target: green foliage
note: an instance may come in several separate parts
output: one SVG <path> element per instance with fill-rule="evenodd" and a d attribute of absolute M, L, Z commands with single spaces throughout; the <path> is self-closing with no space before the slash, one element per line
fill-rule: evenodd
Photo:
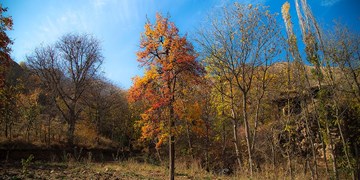
<path fill-rule="evenodd" d="M 21 161 L 22 169 L 22 173 L 26 174 L 28 173 L 28 169 L 29 167 L 32 163 L 32 161 L 34 158 L 33 154 L 32 154 L 26 159 L 22 159 Z"/>

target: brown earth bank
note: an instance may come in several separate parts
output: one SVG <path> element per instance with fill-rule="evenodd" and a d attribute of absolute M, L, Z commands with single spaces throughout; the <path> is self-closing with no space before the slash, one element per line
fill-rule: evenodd
<path fill-rule="evenodd" d="M 0 161 L 9 162 L 19 161 L 23 159 L 26 159 L 32 155 L 35 161 L 58 162 L 62 162 L 71 160 L 76 161 L 102 162 L 109 161 L 123 160 L 128 158 L 132 154 L 128 151 L 124 151 L 120 149 L 87 149 L 79 147 L 80 148 L 72 148 L 56 149 L 52 148 L 48 149 L 36 149 L 38 148 L 30 149 L 0 149 Z"/>
<path fill-rule="evenodd" d="M 92 162 L 100 162 L 111 161 L 124 160 L 131 156 L 137 155 L 135 154 L 139 153 L 135 150 L 130 151 L 126 148 L 94 148 L 84 147 L 76 145 L 71 147 L 64 145 L 39 146 L 30 143 L 18 142 L 4 142 L 0 144 L 0 162 L 13 162 L 20 161 L 29 157 L 32 156 L 34 161 L 53 162 L 81 161 Z"/>
<path fill-rule="evenodd" d="M 20 164 L 3 164 L 0 169 L 0 179 L 142 179 L 142 176 L 135 174 L 123 173 L 123 171 L 119 171 L 115 169 L 111 169 L 107 167 L 99 168 L 102 166 L 95 165 L 92 167 L 88 164 L 42 164 L 32 165 L 25 170 L 24 170 Z"/>

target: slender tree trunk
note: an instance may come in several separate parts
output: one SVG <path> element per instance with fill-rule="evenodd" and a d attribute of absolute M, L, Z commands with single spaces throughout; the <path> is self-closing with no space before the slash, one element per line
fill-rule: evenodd
<path fill-rule="evenodd" d="M 287 152 L 288 164 L 288 168 L 290 172 L 290 178 L 293 180 L 294 179 L 294 175 L 292 165 L 291 153 L 289 151 Z"/>
<path fill-rule="evenodd" d="M 68 124 L 68 128 L 67 137 L 68 144 L 71 148 L 74 144 L 74 139 L 75 125 L 75 121 L 72 117 L 70 121 Z"/>
<path fill-rule="evenodd" d="M 209 126 L 210 125 L 206 124 L 206 144 L 205 149 L 206 147 L 205 153 L 206 165 L 205 169 L 207 169 L 205 170 L 209 172 L 210 171 L 209 166 L 209 147 L 210 143 L 209 134 Z"/>
<path fill-rule="evenodd" d="M 243 116 L 245 128 L 246 142 L 247 142 L 248 152 L 249 168 L 251 178 L 253 176 L 253 172 L 252 155 L 250 139 L 250 133 L 248 120 L 247 113 L 247 93 L 244 92 L 243 95 Z"/>
<path fill-rule="evenodd" d="M 306 102 L 303 102 L 303 109 L 305 109 L 305 115 L 304 117 L 305 121 L 305 125 L 308 138 L 308 139 L 310 142 L 310 146 L 312 153 L 313 160 L 314 164 L 314 179 L 318 179 L 318 174 L 317 159 L 316 152 L 313 140 L 313 135 L 311 130 L 310 129 L 308 119 L 309 115 L 308 108 L 306 106 Z"/>
<path fill-rule="evenodd" d="M 356 179 L 354 174 L 354 170 L 352 166 L 349 153 L 349 149 L 348 144 L 347 144 L 344 136 L 343 133 L 340 120 L 339 109 L 336 101 L 334 99 L 336 111 L 335 113 L 336 115 L 336 122 L 337 120 L 336 124 L 338 125 L 338 130 L 339 128 L 340 135 L 342 142 L 345 154 L 347 161 L 349 169 L 350 168 L 353 180 L 354 179 Z"/>
<path fill-rule="evenodd" d="M 51 121 L 52 117 L 50 116 L 49 115 L 48 122 L 48 139 L 47 143 L 48 145 L 49 146 L 51 142 Z"/>
<path fill-rule="evenodd" d="M 316 119 L 318 128 L 318 132 L 319 138 L 322 144 L 322 150 L 324 155 L 323 158 L 325 163 L 325 167 L 327 178 L 330 178 L 329 169 L 328 163 L 326 155 L 326 144 L 323 136 L 321 130 L 320 120 L 323 119 L 325 120 L 325 125 L 327 129 L 328 127 L 328 120 L 326 116 L 324 119 L 324 112 L 319 112 L 318 108 L 320 108 L 316 104 L 313 97 L 311 97 L 311 102 L 314 108 L 315 112 L 317 118 Z M 319 93 L 322 89 L 322 86 L 321 81 L 318 77 L 317 81 L 318 79 Z M 323 97 L 320 97 L 319 102 L 320 100 L 320 106 L 323 106 L 324 101 Z M 309 89 L 310 87 L 310 83 L 307 75 L 305 75 L 307 82 Z M 326 130 L 327 136 L 331 139 L 331 136 L 327 130 L 326 128 Z M 330 140 L 330 145 L 333 146 L 332 141 L 333 140 Z M 332 157 L 336 157 L 335 156 L 333 153 L 333 151 L 331 151 L 332 155 Z M 333 159 L 333 164 L 335 160 L 336 161 L 336 159 Z M 336 166 L 334 166 L 335 168 L 336 170 Z M 337 174 L 335 170 L 335 174 Z M 336 162 L 334 163 L 336 164 Z M 310 93 L 311 95 L 311 92 Z"/>
<path fill-rule="evenodd" d="M 344 137 L 341 125 L 341 121 L 339 111 L 338 98 L 337 100 L 336 96 L 334 97 L 333 98 L 333 103 L 335 107 L 335 111 L 336 123 L 334 124 L 337 124 L 340 135 L 341 141 L 343 145 L 344 151 L 348 165 L 348 166 L 351 170 L 352 175 L 353 179 L 357 179 L 356 178 L 354 174 L 354 172 L 350 159 L 348 149 L 349 151 L 349 149 Z M 336 86 L 334 77 L 330 66 L 328 65 L 327 67 L 329 72 L 329 76 L 330 82 L 331 85 L 333 90 L 336 90 Z M 360 179 L 360 177 L 357 178 Z"/>
<path fill-rule="evenodd" d="M 224 121 L 222 124 L 223 128 L 222 126 L 222 138 L 223 142 L 222 145 L 223 143 L 222 152 L 222 169 L 224 169 L 226 164 L 226 129 Z"/>
<path fill-rule="evenodd" d="M 5 127 L 4 134 L 5 132 L 5 137 L 8 138 L 8 125 L 9 124 L 5 123 Z"/>
<path fill-rule="evenodd" d="M 238 165 L 239 165 L 239 169 L 242 169 L 241 161 L 240 156 L 239 148 L 238 141 L 239 143 L 238 136 L 238 124 L 237 117 L 235 111 L 235 109 L 233 91 L 232 83 L 230 83 L 230 97 L 231 103 L 231 114 L 233 125 L 233 134 L 235 151 Z"/>
<path fill-rule="evenodd" d="M 30 131 L 29 127 L 27 127 L 26 132 L 27 141 L 29 144 L 30 140 Z"/>
<path fill-rule="evenodd" d="M 10 123 L 9 126 L 9 140 L 12 141 L 12 123 Z"/>
<path fill-rule="evenodd" d="M 321 128 L 319 120 L 317 120 L 318 127 L 319 129 L 318 133 L 319 133 L 320 140 L 322 144 L 322 149 L 324 156 L 323 158 L 325 163 L 325 168 L 328 179 L 329 177 L 329 170 L 328 163 L 326 155 L 326 147 L 325 147 L 326 145 L 324 139 L 321 134 L 321 129 L 319 128 Z M 330 152 L 332 153 L 332 157 L 335 158 L 334 151 Z M 329 135 L 327 130 L 326 132 L 330 139 L 331 139 L 330 134 Z M 331 146 L 333 146 L 332 144 L 332 140 L 330 140 L 330 141 Z M 333 164 L 334 162 L 337 159 L 333 159 Z M 326 126 L 328 126 L 327 123 L 326 121 Z M 335 168 L 336 170 L 336 166 L 334 166 Z M 328 119 L 324 120 L 327 121 L 327 120 Z M 336 164 L 336 162 L 334 163 Z M 334 172 L 336 172 L 335 170 Z"/>
<path fill-rule="evenodd" d="M 241 162 L 239 149 L 238 144 L 237 125 L 237 123 L 234 119 L 233 122 L 233 127 L 234 143 L 235 150 L 238 166 L 239 164 L 239 168 L 242 169 L 242 167 Z"/>
<path fill-rule="evenodd" d="M 276 169 L 276 154 L 275 147 L 274 138 L 274 134 L 273 134 L 271 140 L 271 144 L 272 160 L 272 170 L 274 174 L 274 179 L 278 179 L 278 171 Z M 273 127 L 271 130 L 272 134 L 273 132 L 274 133 Z"/>
<path fill-rule="evenodd" d="M 101 132 L 100 117 L 99 111 L 97 108 L 95 111 L 95 120 L 97 129 L 97 133 L 96 137 L 97 136 L 96 138 L 97 144 L 100 144 L 100 136 Z M 96 106 L 99 107 L 99 105 Z"/>
<path fill-rule="evenodd" d="M 302 103 L 302 109 L 305 109 L 305 117 L 304 115 L 305 121 L 306 131 L 310 142 L 310 146 L 312 153 L 314 165 L 314 174 L 313 178 L 318 180 L 318 169 L 316 151 L 314 146 L 314 142 L 313 133 L 310 129 L 308 119 L 309 115 L 309 111 L 307 106 L 308 102 L 306 102 L 306 96 L 304 93 L 302 97 L 303 98 Z M 305 82 L 302 81 L 301 86 L 301 87 L 306 88 L 306 87 L 310 89 L 311 85 L 309 79 L 305 66 L 303 63 L 299 63 L 297 67 L 298 68 L 300 69 L 303 79 L 304 77 Z M 321 133 L 318 110 L 313 97 L 310 97 L 311 102 L 314 108 L 316 116 L 317 125 L 319 129 L 318 130 L 319 136 L 323 145 L 323 152 L 326 153 L 325 147 L 324 146 L 325 144 L 322 137 Z M 325 163 L 327 172 L 328 172 L 328 168 L 326 156 L 325 154 L 324 159 Z M 312 96 L 310 91 L 308 95 Z M 320 83 L 319 86 L 321 85 Z"/>
<path fill-rule="evenodd" d="M 309 161 L 309 156 L 307 153 L 306 158 L 306 160 L 307 164 L 306 162 L 307 167 L 305 168 L 308 168 L 310 170 L 311 178 L 311 179 L 315 179 L 315 177 L 313 167 L 311 167 L 310 160 Z"/>
<path fill-rule="evenodd" d="M 222 169 L 224 169 L 226 164 L 226 159 L 225 155 L 226 151 L 226 126 L 224 121 L 222 121 L 222 138 L 223 142 L 222 151 Z M 224 103 L 224 94 L 222 94 L 223 90 L 223 88 L 221 85 L 221 101 L 223 105 Z M 224 106 L 221 113 L 222 117 L 225 117 Z M 238 163 L 240 168 L 241 168 L 241 160 L 240 162 L 238 157 L 237 159 Z M 234 148 L 237 149 L 237 147 Z"/>
<path fill-rule="evenodd" d="M 168 85 L 169 90 L 172 92 L 172 96 L 170 100 L 169 109 L 170 107 L 169 118 L 169 161 L 169 167 L 170 169 L 169 174 L 169 178 L 170 180 L 174 180 L 175 174 L 175 138 L 173 132 L 173 130 L 175 126 L 175 117 L 174 113 L 173 102 L 175 102 L 175 95 L 174 95 L 176 83 L 176 75 L 173 80 L 173 82 L 169 82 Z"/>
<path fill-rule="evenodd" d="M 328 163 L 326 155 L 326 144 L 324 140 L 324 138 L 321 131 L 320 119 L 320 115 L 317 110 L 317 107 L 314 101 L 314 98 L 311 98 L 312 104 L 314 108 L 316 113 L 317 119 L 318 132 L 320 140 L 322 144 L 322 150 L 324 155 L 323 157 L 325 164 L 325 168 L 327 177 L 330 178 L 329 174 L 329 170 Z M 325 118 L 326 129 L 327 127 L 328 129 L 328 124 L 327 120 L 329 119 Z M 330 132 L 326 130 L 327 134 L 327 136 L 331 139 L 331 136 L 329 133 Z M 333 159 L 335 157 L 335 156 L 333 153 L 335 152 L 331 151 Z M 331 140 L 330 141 L 331 146 L 333 146 L 332 144 L 332 140 Z M 333 160 L 333 164 L 335 160 L 336 161 L 336 159 L 334 159 Z M 336 170 L 336 166 L 334 166 L 335 168 Z M 335 173 L 336 175 L 336 171 L 334 171 Z M 321 85 L 318 86 L 321 87 Z M 320 101 L 322 101 L 321 99 Z M 334 163 L 336 164 L 336 162 Z"/>
<path fill-rule="evenodd" d="M 193 148 L 192 142 L 191 138 L 190 133 L 189 123 L 187 121 L 186 124 L 186 131 L 188 144 L 189 148 L 189 152 L 192 159 L 194 159 Z"/>
<path fill-rule="evenodd" d="M 291 83 L 291 79 L 290 70 L 291 72 L 290 62 L 288 54 L 287 55 L 287 64 L 288 62 L 287 71 L 287 95 L 286 93 L 287 97 L 287 122 L 286 122 L 287 124 L 290 123 L 291 118 L 290 117 L 291 113 L 290 106 L 290 95 Z M 291 157 L 291 151 L 290 153 L 291 148 L 290 144 L 291 140 L 291 131 L 288 131 L 288 142 L 289 144 L 287 152 L 288 162 L 289 169 L 290 173 L 290 178 L 293 179 L 294 179 L 293 176 L 292 164 Z"/>
<path fill-rule="evenodd" d="M 326 123 L 325 121 L 327 135 L 329 136 L 330 146 L 331 155 L 333 160 L 333 171 L 336 179 L 339 179 L 337 168 L 337 163 L 336 156 L 334 148 L 335 148 L 335 145 L 334 145 L 332 136 L 330 132 L 329 126 L 327 121 L 327 117 L 326 119 Z M 323 155 L 326 156 L 326 154 Z"/>
<path fill-rule="evenodd" d="M 289 144 L 287 152 L 288 162 L 289 169 L 290 173 L 290 178 L 293 179 L 294 179 L 293 167 L 292 167 L 291 146 L 290 141 L 291 143 L 291 131 L 292 130 L 288 131 L 288 140 Z M 287 107 L 288 105 L 287 112 L 287 123 L 290 123 L 290 118 L 291 114 L 290 105 L 289 87 L 288 86 L 287 97 Z M 290 75 L 289 77 L 289 81 L 290 81 Z M 289 82 L 287 83 L 289 84 Z"/>
<path fill-rule="evenodd" d="M 161 155 L 159 149 L 160 148 L 156 148 L 157 155 L 161 165 L 163 161 L 162 160 Z"/>
<path fill-rule="evenodd" d="M 356 161 L 356 165 L 355 169 L 356 167 L 355 172 L 356 170 L 355 175 L 355 179 L 360 179 L 360 166 L 359 155 L 358 146 L 355 142 L 354 145 L 355 155 Z"/>
<path fill-rule="evenodd" d="M 169 178 L 170 180 L 174 180 L 175 160 L 175 139 L 173 134 L 172 131 L 174 127 L 174 121 L 173 119 L 174 115 L 174 111 L 171 103 L 170 108 L 169 126 L 169 161 L 170 159 L 169 164 L 170 171 Z"/>
<path fill-rule="evenodd" d="M 260 107 L 261 99 L 258 99 L 258 101 L 256 107 L 255 117 L 254 121 L 255 121 L 254 123 L 253 136 L 252 135 L 251 149 L 253 152 L 255 143 L 256 137 L 256 133 L 258 125 L 259 115 L 260 111 Z"/>

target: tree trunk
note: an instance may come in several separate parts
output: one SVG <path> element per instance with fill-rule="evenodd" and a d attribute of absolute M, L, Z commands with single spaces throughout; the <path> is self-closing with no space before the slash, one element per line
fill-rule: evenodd
<path fill-rule="evenodd" d="M 331 155 L 333 160 L 333 171 L 336 179 L 339 179 L 337 168 L 337 163 L 336 156 L 334 148 L 335 148 L 335 145 L 334 145 L 332 136 L 330 132 L 329 126 L 327 121 L 327 117 L 326 119 L 326 123 L 325 121 L 327 135 L 329 136 L 330 146 Z M 326 156 L 326 154 L 323 155 Z"/>
<path fill-rule="evenodd" d="M 225 124 L 223 121 L 222 136 L 223 143 L 222 152 L 222 169 L 224 169 L 226 165 L 226 129 Z"/>
<path fill-rule="evenodd" d="M 340 116 L 338 103 L 339 101 L 336 97 L 334 95 L 333 102 L 335 109 L 335 113 L 336 123 L 334 124 L 337 124 L 340 135 L 341 141 L 343 145 L 344 151 L 346 158 L 348 166 L 351 170 L 352 175 L 353 179 L 356 179 L 354 171 L 352 166 L 351 163 L 348 150 L 349 150 L 348 145 L 345 140 L 342 129 L 341 124 L 341 120 Z M 329 73 L 330 83 L 331 85 L 333 90 L 336 90 L 336 85 L 334 77 L 331 69 L 330 66 L 327 66 Z M 356 178 L 359 179 L 360 179 L 360 177 Z"/>
<path fill-rule="evenodd" d="M 50 146 L 51 142 L 51 122 L 52 118 L 53 117 L 49 116 L 48 121 L 48 132 L 47 136 L 48 134 L 47 145 Z"/>
<path fill-rule="evenodd" d="M 29 144 L 30 140 L 30 125 L 27 125 L 26 131 L 27 141 Z"/>
<path fill-rule="evenodd" d="M 238 164 L 240 169 L 242 168 L 241 162 L 239 149 L 238 144 L 237 126 L 237 123 L 234 119 L 233 122 L 233 127 L 234 143 L 235 150 L 237 161 Z"/>
<path fill-rule="evenodd" d="M 271 143 L 272 160 L 272 170 L 274 174 L 274 179 L 278 179 L 278 171 L 276 169 L 276 156 L 275 147 L 274 138 L 274 134 L 272 134 Z M 273 127 L 271 130 L 272 133 L 274 133 Z"/>
<path fill-rule="evenodd" d="M 226 155 L 225 157 L 226 149 L 226 127 L 224 119 L 222 122 L 222 142 L 223 140 L 222 145 L 222 169 L 224 169 L 226 165 Z M 221 102 L 223 105 L 224 101 L 224 94 L 222 93 L 223 91 L 223 87 L 221 86 Z M 225 117 L 224 106 L 222 109 L 221 116 L 224 117 Z M 241 163 L 238 158 L 239 167 L 240 166 L 241 168 Z"/>
<path fill-rule="evenodd" d="M 160 148 L 156 148 L 157 155 L 161 165 L 163 161 L 162 160 L 161 155 L 159 149 Z"/>
<path fill-rule="evenodd" d="M 210 125 L 206 124 L 206 143 L 205 147 L 206 145 L 205 157 L 206 161 L 206 165 L 205 169 L 208 173 L 210 171 L 209 166 L 209 147 L 210 143 L 209 134 L 209 126 Z"/>
<path fill-rule="evenodd" d="M 190 131 L 189 124 L 190 123 L 186 122 L 186 131 L 188 144 L 189 148 L 189 152 L 192 159 L 194 159 L 193 148 L 192 142 L 191 140 Z"/>
<path fill-rule="evenodd" d="M 351 163 L 349 151 L 349 147 L 345 139 L 342 129 L 340 119 L 339 108 L 337 103 L 334 99 L 336 111 L 335 113 L 336 117 L 336 123 L 338 126 L 339 131 L 341 139 L 343 145 L 344 151 L 346 158 L 348 166 L 348 168 L 350 168 L 353 180 L 354 179 L 356 179 L 354 174 L 354 170 Z"/>
<path fill-rule="evenodd" d="M 247 98 L 247 93 L 244 92 L 243 95 L 243 118 L 245 127 L 245 131 L 246 139 L 248 150 L 249 168 L 251 178 L 253 176 L 253 172 L 252 155 L 250 139 L 250 133 L 248 120 L 247 113 L 247 102 L 246 104 Z"/>
<path fill-rule="evenodd" d="M 291 180 L 295 179 L 294 178 L 293 173 L 292 162 L 291 157 L 291 153 L 289 152 L 287 152 L 288 164 L 288 168 L 290 172 L 290 176 Z"/>
<path fill-rule="evenodd" d="M 8 124 L 9 123 L 5 122 L 5 132 L 4 130 L 5 134 L 5 137 L 8 138 Z"/>
<path fill-rule="evenodd" d="M 99 126 L 101 126 L 100 123 L 100 118 L 99 111 L 97 108 L 95 111 L 95 118 L 96 126 L 97 130 L 96 141 L 99 146 L 100 142 L 100 135 L 102 131 L 102 128 Z M 99 105 L 96 106 L 99 108 Z"/>
<path fill-rule="evenodd" d="M 238 129 L 237 131 L 238 125 L 237 116 L 235 112 L 234 99 L 232 83 L 230 83 L 230 89 L 231 111 L 231 115 L 233 123 L 233 128 L 234 144 L 236 156 L 239 167 L 239 169 L 242 169 L 241 161 L 240 156 L 238 141 L 238 134 L 237 136 Z"/>
<path fill-rule="evenodd" d="M 174 121 L 173 119 L 174 115 L 174 111 L 172 107 L 172 104 L 170 104 L 170 109 L 169 126 L 169 161 L 169 167 L 170 169 L 169 173 L 169 178 L 170 180 L 174 180 L 175 160 L 175 139 L 172 132 L 174 125 Z"/>
<path fill-rule="evenodd" d="M 254 121 L 255 121 L 254 124 L 253 134 L 251 144 L 251 149 L 253 152 L 255 143 L 256 137 L 256 132 L 257 130 L 259 117 L 260 109 L 261 98 L 259 98 L 256 106 L 255 118 Z"/>
<path fill-rule="evenodd" d="M 358 146 L 355 142 L 354 144 L 354 148 L 356 161 L 356 165 L 355 169 L 356 167 L 355 172 L 356 170 L 355 175 L 356 173 L 355 178 L 356 179 L 360 179 L 360 166 L 359 157 Z"/>
<path fill-rule="evenodd" d="M 71 148 L 74 144 L 74 139 L 75 125 L 75 121 L 72 119 L 68 124 L 68 128 L 67 137 L 68 144 Z"/>
<path fill-rule="evenodd" d="M 310 129 L 308 120 L 309 114 L 308 107 L 306 107 L 307 104 L 304 100 L 303 102 L 303 109 L 305 109 L 305 117 L 304 115 L 305 121 L 305 126 L 308 138 L 308 139 L 310 142 L 310 146 L 312 154 L 312 156 L 314 164 L 314 179 L 318 179 L 318 174 L 317 163 L 317 159 L 316 152 L 313 140 L 313 135 L 311 130 Z M 312 168 L 311 169 L 312 171 Z"/>
<path fill-rule="evenodd" d="M 12 141 L 12 123 L 10 123 L 9 126 L 9 140 Z"/>
<path fill-rule="evenodd" d="M 306 165 L 307 167 L 305 168 L 309 168 L 311 176 L 311 179 L 316 179 L 313 177 L 315 177 L 313 168 L 312 168 L 310 164 L 309 156 L 307 153 L 306 158 Z"/>
<path fill-rule="evenodd" d="M 169 150 L 169 167 L 170 169 L 169 174 L 169 178 L 170 180 L 174 180 L 175 172 L 175 138 L 173 134 L 173 130 L 175 126 L 175 117 L 174 113 L 173 102 L 175 102 L 175 97 L 174 95 L 176 83 L 176 75 L 171 85 L 171 83 L 168 84 L 169 91 L 170 89 L 172 93 L 172 96 L 170 100 L 169 109 Z"/>

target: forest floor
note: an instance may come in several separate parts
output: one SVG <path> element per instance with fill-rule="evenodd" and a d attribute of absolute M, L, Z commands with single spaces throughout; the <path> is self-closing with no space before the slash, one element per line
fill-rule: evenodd
<path fill-rule="evenodd" d="M 0 179 L 168 179 L 168 170 L 163 166 L 152 165 L 147 163 L 141 163 L 130 160 L 122 162 L 94 163 L 81 163 L 77 162 L 59 163 L 45 163 L 35 162 L 28 165 L 25 165 L 21 163 L 3 163 L 0 167 Z M 176 168 L 175 179 L 237 179 L 230 176 L 217 176 L 195 167 L 191 167 L 185 168 Z"/>

